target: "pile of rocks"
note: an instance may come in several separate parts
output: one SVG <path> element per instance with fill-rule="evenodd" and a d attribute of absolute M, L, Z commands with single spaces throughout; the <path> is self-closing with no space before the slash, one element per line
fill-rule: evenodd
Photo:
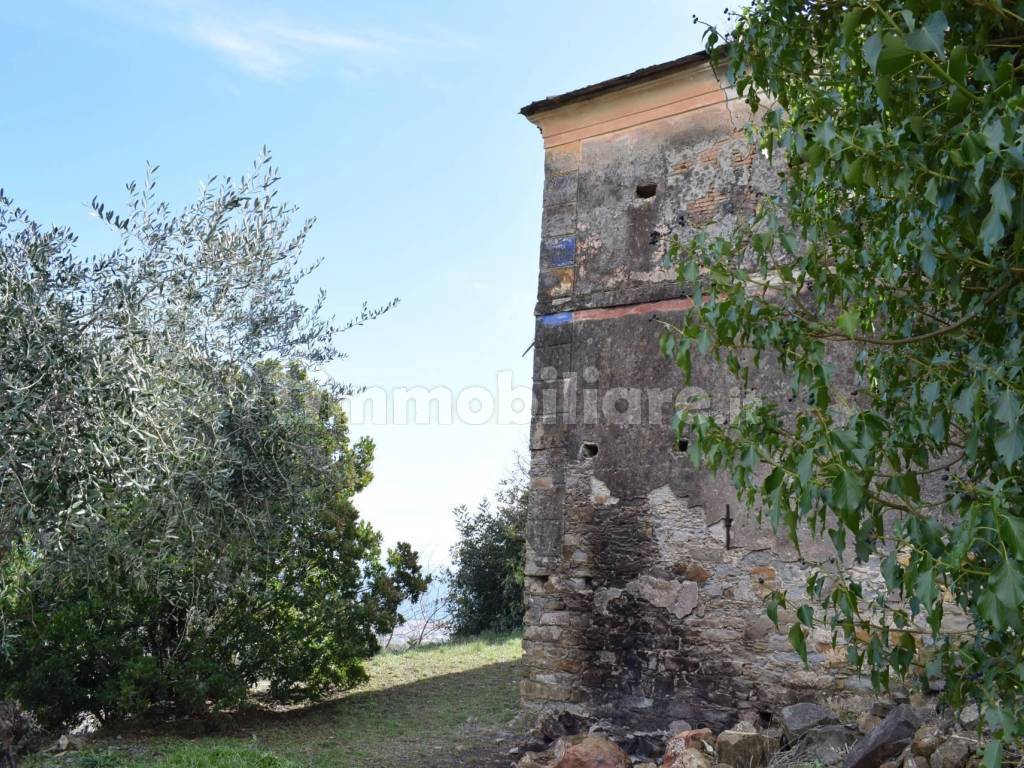
<path fill-rule="evenodd" d="M 935 720 L 934 716 L 918 712 L 908 705 L 895 706 L 879 704 L 858 717 L 856 724 L 842 722 L 832 710 L 813 703 L 799 703 L 786 707 L 765 726 L 744 720 L 717 734 L 708 728 L 694 728 L 681 720 L 660 731 L 631 731 L 605 722 L 565 712 L 543 718 L 526 743 L 510 751 L 515 768 L 727 768 L 793 768 L 815 763 L 832 768 L 965 768 L 976 765 L 977 740 Z"/>

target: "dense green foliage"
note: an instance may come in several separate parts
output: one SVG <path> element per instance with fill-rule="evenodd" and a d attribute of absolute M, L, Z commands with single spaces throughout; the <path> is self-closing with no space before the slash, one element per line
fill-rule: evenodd
<path fill-rule="evenodd" d="M 485 499 L 472 511 L 463 505 L 454 510 L 459 539 L 452 549 L 452 569 L 448 576 L 452 631 L 457 636 L 471 636 L 486 632 L 505 632 L 517 630 L 523 625 L 524 605 L 525 532 L 527 514 L 527 477 L 521 466 L 511 477 L 502 482 L 492 503 Z"/>
<path fill-rule="evenodd" d="M 811 603 L 791 614 L 792 599 L 778 593 L 769 608 L 772 615 L 793 616 L 790 638 L 803 655 L 809 627 L 823 621 L 880 688 L 899 676 L 945 676 L 945 700 L 955 708 L 976 700 L 994 737 L 985 752 L 988 766 L 998 763 L 1002 743 L 1024 737 L 1024 455 L 1022 317 L 1024 306 L 1024 5 L 1006 0 L 851 0 L 754 0 L 726 38 L 729 77 L 756 115 L 752 137 L 785 177 L 779 197 L 762 201 L 751 223 L 725 239 L 703 235 L 676 248 L 680 277 L 700 298 L 683 327 L 666 337 L 665 348 L 686 372 L 709 356 L 722 361 L 741 382 L 756 365 L 777 364 L 791 378 L 793 403 L 748 398 L 737 417 L 720 422 L 698 413 L 681 414 L 694 462 L 729 471 L 743 498 L 791 536 L 804 527 L 832 538 L 840 567 L 826 567 L 807 584 Z M 847 569 L 852 559 L 878 565 L 886 588 L 877 595 Z M 958 611 L 971 620 L 967 632 L 945 632 L 942 621 Z M 715 49 L 724 38 L 709 29 L 708 46 Z M 854 368 L 834 364 L 845 353 Z"/>
<path fill-rule="evenodd" d="M 351 497 L 369 483 L 373 446 L 365 439 L 352 446 L 340 401 L 345 389 L 309 375 L 307 369 L 337 357 L 333 339 L 341 329 L 297 299 L 301 245 L 311 222 L 289 235 L 290 208 L 275 201 L 276 174 L 264 156 L 249 176 L 203 190 L 198 201 L 177 214 L 155 200 L 152 174 L 140 190 L 133 185 L 124 219 L 93 205 L 122 243 L 113 253 L 83 259 L 73 252 L 74 238 L 66 229 L 44 230 L 3 197 L 0 208 L 0 696 L 15 697 L 50 724 L 71 723 L 87 711 L 103 719 L 130 716 L 159 704 L 187 714 L 238 703 L 256 681 L 267 680 L 273 696 L 313 695 L 363 679 L 360 661 L 378 648 L 374 636 L 399 622 L 398 604 L 425 588 L 414 553 L 404 544 L 382 559 L 379 535 L 359 519 Z M 365 309 L 347 328 L 379 313 Z"/>

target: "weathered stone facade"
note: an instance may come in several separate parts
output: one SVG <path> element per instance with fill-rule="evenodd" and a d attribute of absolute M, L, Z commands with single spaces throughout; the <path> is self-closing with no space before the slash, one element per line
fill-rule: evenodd
<path fill-rule="evenodd" d="M 773 536 L 734 496 L 728 479 L 695 470 L 676 440 L 672 417 L 681 401 L 726 418 L 746 396 L 787 396 L 789 385 L 767 368 L 741 393 L 724 372 L 706 364 L 695 369 L 692 385 L 684 389 L 680 371 L 658 351 L 662 320 L 679 323 L 690 301 L 664 261 L 671 234 L 685 239 L 699 227 L 722 233 L 752 213 L 758 196 L 777 190 L 778 176 L 747 144 L 742 130 L 748 118 L 744 105 L 719 84 L 705 56 L 697 55 L 525 107 L 524 114 L 542 129 L 545 149 L 545 183 L 534 367 L 535 406 L 531 438 L 532 461 L 527 564 L 526 671 L 521 690 L 526 707 L 572 708 L 655 726 L 682 717 L 696 726 L 728 724 L 743 710 L 769 712 L 794 701 L 855 694 L 868 686 L 845 672 L 825 637 L 818 637 L 807 669 L 763 612 L 762 597 L 779 585 L 801 596 L 807 567 L 790 544 Z M 826 551 L 808 543 L 804 557 L 824 556 Z"/>

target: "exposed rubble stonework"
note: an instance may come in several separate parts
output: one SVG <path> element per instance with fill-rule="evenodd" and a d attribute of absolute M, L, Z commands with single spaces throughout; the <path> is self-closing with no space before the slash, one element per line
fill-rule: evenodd
<path fill-rule="evenodd" d="M 664 260 L 673 234 L 685 240 L 699 228 L 721 234 L 752 213 L 758 197 L 778 189 L 778 176 L 745 140 L 746 107 L 718 82 L 706 57 L 697 55 L 525 107 L 523 113 L 540 128 L 544 139 L 545 175 L 535 347 L 531 483 L 527 544 L 527 601 L 523 703 L 529 709 L 566 709 L 659 726 L 683 718 L 697 727 L 729 725 L 741 714 L 769 713 L 795 701 L 832 701 L 863 694 L 870 685 L 843 669 L 844 652 L 831 649 L 828 636 L 814 635 L 810 666 L 805 668 L 786 640 L 786 616 L 778 632 L 764 614 L 762 597 L 780 586 L 797 598 L 803 594 L 806 566 L 793 546 L 757 523 L 755 512 L 738 503 L 728 479 L 695 470 L 676 439 L 672 416 L 682 402 L 726 419 L 746 397 L 788 397 L 788 382 L 767 366 L 741 392 L 723 370 L 696 365 L 691 385 L 684 387 L 680 371 L 659 352 L 660 321 L 680 322 L 691 301 Z M 825 547 L 809 542 L 801 553 L 808 559 L 828 556 Z"/>

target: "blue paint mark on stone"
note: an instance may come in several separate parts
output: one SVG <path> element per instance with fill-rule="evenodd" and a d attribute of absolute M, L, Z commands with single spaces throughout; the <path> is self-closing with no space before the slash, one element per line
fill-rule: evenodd
<path fill-rule="evenodd" d="M 572 312 L 562 312 L 543 316 L 540 317 L 540 321 L 543 325 L 552 326 L 561 325 L 572 321 Z"/>
<path fill-rule="evenodd" d="M 575 263 L 576 236 L 566 236 L 546 239 L 542 242 L 541 251 L 541 267 L 551 268 L 569 266 Z"/>
<path fill-rule="evenodd" d="M 568 266 L 575 262 L 576 239 L 573 235 L 568 237 L 560 238 L 554 241 L 550 257 L 550 263 L 552 267 Z"/>

